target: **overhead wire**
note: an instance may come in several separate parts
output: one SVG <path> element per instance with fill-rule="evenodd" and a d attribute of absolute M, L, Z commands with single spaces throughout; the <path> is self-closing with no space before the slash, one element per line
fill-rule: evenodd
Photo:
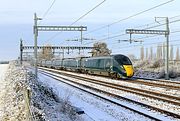
<path fill-rule="evenodd" d="M 149 26 L 155 24 L 157 24 L 157 22 L 152 22 L 147 24 L 146 24 L 133 27 L 134 28 L 139 28 Z M 116 33 L 113 33 L 113 35 L 117 35 L 118 38 L 118 35 L 122 35 L 119 33 L 122 32 L 123 34 L 124 30 L 122 30 Z M 176 15 L 176 16 L 171 17 L 168 19 L 173 19 L 179 17 L 180 17 L 180 15 Z M 108 35 L 103 35 L 105 34 L 98 36 L 100 37 L 104 37 Z M 74 38 L 79 38 L 79 36 L 75 36 Z M 158 21 L 161 22 L 165 20 L 160 20 L 162 21 Z M 120 34 L 117 34 L 118 33 Z M 112 35 L 112 34 L 111 33 L 111 35 Z M 109 35 L 108 36 L 109 38 Z"/>
<path fill-rule="evenodd" d="M 101 38 L 100 40 L 103 40 L 110 39 L 122 36 L 127 35 L 125 34 L 120 33 L 120 34 L 113 36 L 109 36 L 105 38 Z M 165 23 L 157 25 L 156 25 L 148 27 L 149 28 L 143 28 L 146 29 L 150 29 L 158 27 L 165 25 L 167 24 Z M 180 19 L 175 20 L 168 23 L 170 24 L 172 23 L 179 22 L 180 20 Z M 169 19 L 173 19 L 179 17 L 180 17 L 180 15 L 176 15 L 178 16 L 174 16 Z M 136 28 L 144 27 L 146 25 L 142 25 L 142 26 L 133 27 Z M 89 43 L 85 43 L 84 45 L 89 44 L 94 42 L 87 42 Z M 151 25 L 155 23 L 156 23 L 158 22 L 155 22 L 151 23 Z M 125 32 L 123 29 L 121 32 Z M 155 36 L 160 36 L 158 35 L 152 35 Z M 160 20 L 163 21 L 165 20 Z M 149 25 L 150 25 L 150 24 L 149 23 Z"/>
<path fill-rule="evenodd" d="M 97 40 L 99 41 L 103 40 L 116 38 L 121 36 L 128 35 L 124 33 L 125 34 L 121 34 L 114 36 L 112 36 L 100 39 L 101 40 Z M 165 25 L 166 25 L 166 23 L 162 23 L 164 24 L 161 24 L 149 27 L 147 28 L 143 28 L 146 29 L 150 29 L 158 27 Z M 180 22 L 180 19 L 179 19 L 169 22 L 169 24 L 176 23 L 176 22 Z M 84 44 L 85 45 L 86 45 L 94 42 L 89 42 Z M 162 36 L 160 35 L 152 35 L 152 37 L 157 36 Z M 138 39 L 142 39 L 146 37 L 140 37 L 142 38 L 138 38 Z M 171 17 L 173 18 L 177 17 L 176 15 L 175 17 Z M 179 16 L 180 16 L 180 15 L 179 14 Z M 148 38 L 149 38 L 149 37 L 148 36 Z"/>
<path fill-rule="evenodd" d="M 104 0 L 98 4 L 90 10 L 84 14 L 76 20 L 69 25 L 70 26 L 76 23 L 80 20 L 82 19 L 94 10 L 104 3 L 106 0 Z M 60 34 L 61 33 L 57 33 L 53 36 L 51 37 L 46 41 L 50 41 L 51 40 Z"/>
<path fill-rule="evenodd" d="M 106 27 L 111 26 L 118 23 L 129 19 L 144 13 L 159 7 L 167 4 L 176 0 L 170 0 L 165 2 L 164 2 L 158 5 L 152 7 L 143 11 L 137 13 L 129 16 L 125 18 L 119 20 L 110 24 L 106 25 L 103 26 L 95 29 L 87 33 L 84 34 L 86 34 L 94 32 L 98 30 L 100 30 L 104 28 L 108 28 Z"/>
<path fill-rule="evenodd" d="M 159 36 L 163 36 L 161 35 L 154 35 L 146 37 L 136 38 L 137 40 L 142 39 L 148 39 Z M 180 31 L 180 30 L 177 30 L 169 33 L 172 34 L 179 33 Z M 119 40 L 114 40 L 117 42 L 112 43 L 111 45 L 120 43 L 118 41 Z M 132 47 L 130 45 L 127 47 Z M 143 42 L 138 42 L 141 43 Z M 171 42 L 171 41 L 170 40 L 170 42 Z M 121 45 L 120 44 L 120 46 L 121 46 Z"/>
<path fill-rule="evenodd" d="M 50 6 L 43 15 L 42 18 L 42 20 L 45 18 L 53 6 L 55 4 L 56 0 L 53 0 L 52 4 Z M 40 24 L 42 21 L 39 22 L 39 23 Z"/>
<path fill-rule="evenodd" d="M 159 44 L 163 44 L 165 42 L 155 42 L 151 43 L 147 43 L 143 45 L 152 45 L 157 44 L 155 45 Z M 130 48 L 127 46 L 123 46 L 125 47 L 122 47 L 118 50 L 123 50 L 121 49 L 125 50 L 123 49 L 131 50 L 126 48 Z M 172 40 L 171 42 L 175 42 L 180 41 L 180 39 L 174 39 L 176 40 Z M 140 46 L 143 46 L 141 45 L 135 45 L 132 47 L 131 45 L 131 49 L 132 48 Z M 174 45 L 171 46 L 176 46 L 180 45 L 180 44 L 176 44 Z M 116 51 L 114 52 L 118 52 L 120 51 Z"/>
<path fill-rule="evenodd" d="M 100 29 L 101 29 L 112 26 L 113 25 L 120 22 L 131 18 L 139 15 L 154 9 L 169 3 L 174 1 L 175 0 L 170 0 L 168 1 L 167 1 L 158 5 L 157 5 L 145 10 L 132 15 L 125 18 L 112 23 L 101 27 L 96 29 L 84 34 L 85 35 L 89 33 L 91 33 Z M 105 0 L 103 1 L 92 9 L 91 11 L 90 9 L 90 12 L 87 12 L 87 14 L 85 14 L 74 22 L 73 23 L 77 22 L 78 21 L 87 15 L 89 13 L 92 11 L 99 6 L 104 2 L 105 2 Z M 60 34 L 58 33 L 56 34 L 47 40 L 48 41 L 52 40 L 54 38 L 58 35 Z"/>

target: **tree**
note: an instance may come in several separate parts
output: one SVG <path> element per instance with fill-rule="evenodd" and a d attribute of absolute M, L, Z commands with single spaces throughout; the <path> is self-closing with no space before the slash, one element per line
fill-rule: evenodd
<path fill-rule="evenodd" d="M 179 47 L 177 47 L 176 56 L 176 60 L 180 60 L 179 53 Z"/>
<path fill-rule="evenodd" d="M 101 56 L 110 55 L 111 53 L 111 51 L 107 48 L 107 44 L 103 42 L 96 42 L 98 43 L 94 43 L 93 47 L 95 48 L 92 50 L 92 56 Z"/>
<path fill-rule="evenodd" d="M 165 48 L 166 46 L 164 42 L 163 45 L 163 60 L 165 60 L 165 54 L 166 56 L 165 52 Z"/>
<path fill-rule="evenodd" d="M 133 54 L 129 54 L 128 57 L 132 60 L 136 60 L 136 56 Z"/>
<path fill-rule="evenodd" d="M 148 48 L 146 48 L 146 60 L 148 60 Z"/>
<path fill-rule="evenodd" d="M 41 52 L 40 51 L 40 56 L 39 56 L 41 60 L 43 59 L 47 60 L 51 60 L 54 56 L 53 52 L 52 47 L 51 45 L 45 45 L 47 46 L 43 46 L 43 48 Z"/>
<path fill-rule="evenodd" d="M 153 58 L 153 48 L 151 46 L 150 51 L 150 60 L 154 59 Z"/>
<path fill-rule="evenodd" d="M 140 58 L 142 60 L 144 60 L 144 47 L 143 46 L 141 47 Z"/>
<path fill-rule="evenodd" d="M 157 57 L 155 58 L 159 59 L 162 59 L 162 47 L 163 46 L 159 45 L 157 47 Z"/>
<path fill-rule="evenodd" d="M 171 44 L 170 53 L 170 60 L 173 60 L 173 46 Z"/>

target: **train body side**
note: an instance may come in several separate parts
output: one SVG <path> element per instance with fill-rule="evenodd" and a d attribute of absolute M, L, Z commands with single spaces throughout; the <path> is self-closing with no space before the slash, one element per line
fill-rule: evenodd
<path fill-rule="evenodd" d="M 132 64 L 128 57 L 127 57 L 123 55 L 113 55 L 111 56 L 96 57 L 90 58 L 82 59 L 82 69 L 86 72 L 92 74 L 102 75 L 114 77 L 132 77 L 134 73 Z"/>
<path fill-rule="evenodd" d="M 79 72 L 92 74 L 108 76 L 113 77 L 119 77 L 123 78 L 132 77 L 134 74 L 133 66 L 129 58 L 123 55 L 119 55 L 114 55 L 97 57 L 83 58 L 79 58 L 63 59 L 57 60 L 45 61 L 41 62 L 43 66 L 51 68 L 61 69 L 73 71 L 77 71 Z"/>

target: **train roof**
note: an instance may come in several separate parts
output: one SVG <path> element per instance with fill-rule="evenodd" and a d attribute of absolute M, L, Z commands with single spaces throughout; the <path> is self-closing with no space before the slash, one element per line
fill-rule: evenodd
<path fill-rule="evenodd" d="M 123 56 L 128 57 L 122 54 L 114 54 L 116 55 L 112 55 L 102 56 L 98 56 L 87 58 L 84 59 L 94 59 L 107 58 L 112 58 L 116 56 Z"/>

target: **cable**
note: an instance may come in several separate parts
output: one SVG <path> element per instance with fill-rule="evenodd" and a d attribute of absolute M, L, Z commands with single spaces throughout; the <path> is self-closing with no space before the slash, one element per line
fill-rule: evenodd
<path fill-rule="evenodd" d="M 100 39 L 101 40 L 111 39 L 114 38 L 126 35 L 127 34 L 119 34 L 119 35 L 108 37 Z M 159 25 L 153 26 L 146 28 L 144 29 L 150 29 L 158 27 L 165 25 L 167 24 L 165 23 Z M 169 22 L 169 24 L 176 23 L 176 22 L 180 22 L 180 19 L 179 19 Z M 151 35 L 153 36 L 149 36 L 152 37 L 159 36 L 161 35 Z M 142 39 L 147 37 L 140 37 L 142 38 L 138 38 L 138 39 Z M 89 42 L 84 45 L 89 44 L 94 42 Z M 173 18 L 177 17 L 176 15 L 175 17 L 171 17 Z M 178 16 L 179 16 L 179 15 L 178 14 Z M 178 32 L 179 32 L 179 31 L 178 30 Z M 171 31 L 171 33 L 172 33 L 172 32 Z M 148 38 L 149 38 L 149 37 L 148 36 Z"/>
<path fill-rule="evenodd" d="M 148 43 L 144 45 L 148 45 L 159 44 L 163 44 L 165 42 L 157 42 L 159 43 L 155 42 L 153 43 Z M 125 46 L 126 47 L 122 47 L 119 49 L 124 51 L 129 50 L 131 49 L 127 49 L 125 48 L 129 48 Z M 170 41 L 173 42 L 180 41 L 180 39 L 177 39 L 175 40 Z M 133 47 L 136 47 L 141 46 L 143 45 L 134 45 Z M 171 45 L 174 46 L 179 46 L 180 44 L 174 44 L 176 45 Z M 113 53 L 118 52 L 120 51 L 116 51 Z M 132 46 L 130 47 L 132 48 Z M 124 50 L 124 49 L 125 49 L 125 50 Z"/>
<path fill-rule="evenodd" d="M 54 0 L 51 5 L 46 11 L 43 16 L 42 19 L 44 19 L 50 10 L 53 6 L 56 1 L 57 0 Z M 41 22 L 40 20 L 39 25 Z"/>
<path fill-rule="evenodd" d="M 175 0 L 170 0 L 166 2 L 165 2 L 150 8 L 145 10 L 132 15 L 125 18 L 124 18 L 112 23 L 101 27 L 93 30 L 87 33 L 86 34 L 94 32 L 98 30 L 100 30 L 109 26 L 111 26 L 118 23 L 122 21 L 125 21 L 126 20 L 134 17 L 144 13 L 154 9 L 164 5 L 174 1 Z"/>
<path fill-rule="evenodd" d="M 111 26 L 120 22 L 131 18 L 144 13 L 151 10 L 159 7 L 174 1 L 175 0 L 171 0 L 169 1 L 168 1 L 158 5 L 145 10 L 135 14 L 125 18 L 112 23 L 99 28 L 94 30 L 87 33 L 85 33 L 85 35 L 93 32 L 101 29 L 107 27 Z M 88 44 L 90 43 L 85 43 Z M 108 38 L 109 40 L 109 37 Z M 51 39 L 52 39 L 52 38 L 51 37 Z M 106 39 L 107 39 L 107 38 L 106 37 Z M 92 42 L 91 41 L 91 43 L 92 43 Z"/>
<path fill-rule="evenodd" d="M 163 44 L 165 42 L 152 42 L 154 43 L 149 43 L 143 44 L 143 47 L 145 45 L 150 45 L 157 44 L 155 45 L 159 44 Z M 121 49 L 131 48 L 131 47 L 133 46 L 125 46 L 123 47 L 119 48 Z M 169 42 L 175 42 L 180 41 L 180 39 L 175 39 L 177 40 L 172 40 Z M 133 47 L 142 46 L 142 45 L 134 45 Z M 178 45 L 178 44 L 177 43 L 177 45 Z"/>
<path fill-rule="evenodd" d="M 109 36 L 105 38 L 99 39 L 101 40 L 114 38 L 126 35 L 127 34 L 119 34 L 115 36 L 110 36 L 109 38 Z M 159 25 L 153 26 L 146 28 L 144 29 L 147 29 L 152 28 L 150 29 L 154 28 L 165 25 L 167 23 L 164 23 Z M 178 22 L 180 21 L 180 19 L 176 20 L 175 20 L 171 22 L 169 22 L 169 24 L 173 23 Z M 180 15 L 176 15 L 178 16 L 174 16 L 169 19 L 173 19 L 179 17 L 180 17 Z M 147 25 L 144 25 L 135 27 L 133 28 L 139 28 Z M 85 43 L 85 46 L 87 44 L 94 43 L 92 42 L 87 42 L 89 43 Z M 156 36 L 160 36 L 158 35 L 153 35 L 153 37 Z M 153 24 L 157 22 L 152 22 L 154 23 L 150 23 Z M 123 31 L 125 30 L 121 31 L 121 32 L 125 32 Z M 163 21 L 165 20 L 160 20 Z M 150 25 L 150 24 L 149 23 L 149 25 Z"/>
<path fill-rule="evenodd" d="M 146 37 L 136 38 L 137 40 L 142 39 L 148 39 L 159 36 L 163 36 L 161 35 L 154 35 Z M 177 30 L 169 33 L 172 34 L 179 33 L 180 31 L 180 30 Z M 116 44 L 120 43 L 119 42 L 115 42 L 110 45 Z M 117 41 L 119 40 L 114 40 Z M 130 47 L 132 46 L 127 46 Z M 120 44 L 120 46 L 121 46 L 121 45 Z"/>
<path fill-rule="evenodd" d="M 103 0 L 103 1 L 94 7 L 86 13 L 79 18 L 75 21 L 68 26 L 70 26 L 76 23 L 87 15 L 98 7 L 106 1 L 107 0 Z M 61 33 L 58 33 L 56 34 L 47 40 L 47 41 L 51 40 L 60 34 Z"/>
<path fill-rule="evenodd" d="M 145 28 L 146 29 L 150 29 L 158 27 L 164 25 L 166 25 L 166 23 L 162 23 L 164 24 L 160 24 L 158 25 Z M 180 20 L 179 18 L 178 20 L 176 20 L 169 22 L 169 24 L 177 22 L 179 22 Z"/>
<path fill-rule="evenodd" d="M 72 25 L 79 21 L 79 20 L 83 18 L 87 15 L 98 7 L 106 1 L 107 0 L 103 0 L 102 2 L 97 5 L 89 11 L 83 15 L 74 22 L 70 25 Z"/>
<path fill-rule="evenodd" d="M 152 22 L 147 24 L 146 24 L 134 27 L 132 28 L 139 28 L 147 26 L 154 24 L 157 24 L 157 22 Z M 180 15 L 176 15 L 176 16 L 171 17 L 168 19 L 173 19 L 179 17 L 180 17 Z M 98 37 L 104 37 L 105 35 L 101 35 Z M 76 37 L 72 37 L 75 38 L 79 38 L 79 36 L 74 36 Z M 117 33 L 123 32 L 122 33 L 125 31 L 123 30 Z M 119 35 L 121 34 L 114 33 L 113 34 Z M 160 20 L 162 21 L 158 21 L 161 22 L 165 20 Z M 111 33 L 111 35 L 112 35 L 112 34 Z M 106 36 L 107 36 L 108 35 L 106 35 Z"/>

